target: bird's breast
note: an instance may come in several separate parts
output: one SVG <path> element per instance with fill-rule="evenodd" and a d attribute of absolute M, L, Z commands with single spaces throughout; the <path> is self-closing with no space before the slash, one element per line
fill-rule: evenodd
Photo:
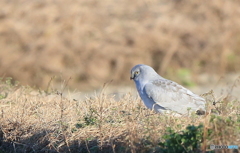
<path fill-rule="evenodd" d="M 143 93 L 143 89 L 144 89 L 146 83 L 142 82 L 141 83 L 138 81 L 135 82 L 136 86 L 137 90 L 138 90 L 139 94 L 142 93 Z"/>

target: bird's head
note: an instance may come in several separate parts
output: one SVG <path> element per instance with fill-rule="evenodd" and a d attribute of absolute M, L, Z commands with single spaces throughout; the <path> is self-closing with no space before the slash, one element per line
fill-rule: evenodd
<path fill-rule="evenodd" d="M 147 81 L 146 80 L 156 79 L 156 77 L 160 77 L 159 76 L 152 67 L 142 64 L 141 64 L 134 66 L 131 70 L 131 74 L 130 79 L 136 81 L 143 80 Z"/>

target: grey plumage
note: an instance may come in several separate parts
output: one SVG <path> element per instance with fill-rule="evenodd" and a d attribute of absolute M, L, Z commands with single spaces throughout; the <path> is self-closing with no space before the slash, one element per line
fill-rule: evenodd
<path fill-rule="evenodd" d="M 201 97 L 195 94 L 189 90 L 180 85 L 175 82 L 166 79 L 157 74 L 153 68 L 149 66 L 141 64 L 134 66 L 131 71 L 131 76 L 130 78 L 134 80 L 137 89 L 140 96 L 147 108 L 154 110 L 161 113 L 167 110 L 172 110 L 170 111 L 176 112 L 180 114 L 188 114 L 189 112 L 193 112 L 193 111 L 199 114 L 201 114 L 206 111 L 205 110 L 205 106 L 206 100 Z"/>

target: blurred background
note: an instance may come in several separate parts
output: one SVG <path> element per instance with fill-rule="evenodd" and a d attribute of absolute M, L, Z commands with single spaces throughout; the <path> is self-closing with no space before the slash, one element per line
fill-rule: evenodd
<path fill-rule="evenodd" d="M 232 0 L 198 0 L 192 1 L 182 0 L 68 0 L 0 0 L 0 77 L 11 77 L 22 84 L 44 89 L 48 88 L 50 84 L 58 89 L 65 80 L 71 90 L 90 91 L 101 88 L 105 83 L 110 82 L 112 86 L 135 86 L 129 79 L 131 68 L 137 64 L 146 64 L 151 66 L 164 77 L 171 79 L 187 87 L 202 86 L 212 88 L 222 78 L 235 80 L 238 76 L 240 71 L 240 1 Z"/>

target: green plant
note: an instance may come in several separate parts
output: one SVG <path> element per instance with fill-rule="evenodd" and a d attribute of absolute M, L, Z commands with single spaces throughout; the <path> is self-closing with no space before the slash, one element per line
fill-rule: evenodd
<path fill-rule="evenodd" d="M 0 100 L 6 98 L 7 97 L 7 93 L 2 93 L 4 94 L 0 94 Z"/>
<path fill-rule="evenodd" d="M 187 126 L 186 130 L 180 132 L 176 132 L 170 128 L 167 128 L 167 132 L 163 137 L 165 140 L 165 142 L 160 142 L 159 144 L 162 148 L 163 149 L 162 151 L 166 153 L 179 152 L 179 153 L 186 152 L 200 152 L 200 146 L 203 134 L 203 125 L 196 126 L 192 125 L 188 125 L 190 126 Z"/>
<path fill-rule="evenodd" d="M 84 118 L 84 122 L 86 126 L 93 125 L 97 122 L 97 117 L 95 113 L 96 113 L 96 110 L 95 110 L 91 108 L 90 109 L 89 114 L 85 115 Z"/>

